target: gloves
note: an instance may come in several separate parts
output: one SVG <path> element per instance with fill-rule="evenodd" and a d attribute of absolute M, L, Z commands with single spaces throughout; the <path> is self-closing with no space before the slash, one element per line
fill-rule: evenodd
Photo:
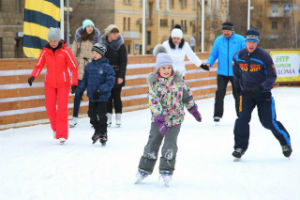
<path fill-rule="evenodd" d="M 28 83 L 31 87 L 32 85 L 32 83 L 34 80 L 35 79 L 34 76 L 30 76 L 28 79 Z"/>
<path fill-rule="evenodd" d="M 100 90 L 99 89 L 97 90 L 93 93 L 93 99 L 96 100 L 100 97 Z"/>
<path fill-rule="evenodd" d="M 162 115 L 158 115 L 154 117 L 154 121 L 156 125 L 157 125 L 160 132 L 164 137 L 167 133 L 168 129 L 166 122 L 165 124 L 165 117 Z"/>
<path fill-rule="evenodd" d="M 76 85 L 72 85 L 71 88 L 71 94 L 74 94 L 76 92 L 77 86 Z"/>
<path fill-rule="evenodd" d="M 248 91 L 248 95 L 251 97 L 254 97 L 258 94 L 264 90 L 263 86 L 259 85 L 253 88 Z"/>
<path fill-rule="evenodd" d="M 200 67 L 205 70 L 208 71 L 209 71 L 209 65 L 207 64 L 201 64 Z"/>
<path fill-rule="evenodd" d="M 191 113 L 195 119 L 199 122 L 203 121 L 202 120 L 202 118 L 200 112 L 198 111 L 198 107 L 196 103 L 192 108 L 188 109 L 189 113 Z"/>

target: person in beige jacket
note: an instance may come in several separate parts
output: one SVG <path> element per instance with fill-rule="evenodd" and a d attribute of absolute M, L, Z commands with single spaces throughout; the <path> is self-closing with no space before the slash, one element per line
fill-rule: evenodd
<path fill-rule="evenodd" d="M 76 59 L 78 66 L 78 83 L 79 85 L 83 77 L 84 71 L 85 66 L 90 62 L 91 62 L 92 58 L 91 50 L 94 44 L 99 42 L 100 40 L 101 33 L 100 33 L 99 29 L 97 29 L 92 21 L 88 19 L 86 19 L 82 22 L 82 26 L 78 28 L 75 32 L 75 39 L 72 45 L 72 51 Z M 76 90 L 75 94 L 73 112 L 73 119 L 70 121 L 69 125 L 71 128 L 76 126 L 78 122 L 78 115 L 81 101 L 83 93 L 79 91 L 81 90 Z"/>

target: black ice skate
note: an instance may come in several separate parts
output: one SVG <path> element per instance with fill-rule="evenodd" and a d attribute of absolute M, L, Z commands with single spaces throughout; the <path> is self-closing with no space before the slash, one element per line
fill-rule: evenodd
<path fill-rule="evenodd" d="M 217 116 L 214 117 L 214 122 L 220 122 L 221 117 Z"/>
<path fill-rule="evenodd" d="M 103 146 L 106 145 L 107 139 L 107 133 L 103 133 L 105 134 L 100 135 L 100 142 Z"/>
<path fill-rule="evenodd" d="M 245 152 L 242 148 L 238 148 L 234 150 L 232 154 L 233 156 L 234 157 L 238 159 L 240 159 Z"/>
<path fill-rule="evenodd" d="M 93 144 L 94 144 L 100 139 L 100 135 L 95 133 L 92 137 Z"/>
<path fill-rule="evenodd" d="M 282 145 L 282 152 L 285 157 L 290 157 L 291 153 L 292 153 L 292 149 L 291 146 L 287 145 Z"/>

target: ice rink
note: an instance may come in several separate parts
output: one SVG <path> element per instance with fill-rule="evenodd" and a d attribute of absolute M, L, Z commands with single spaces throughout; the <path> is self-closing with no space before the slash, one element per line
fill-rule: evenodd
<path fill-rule="evenodd" d="M 134 185 L 138 162 L 148 138 L 150 123 L 150 113 L 148 109 L 123 114 L 123 124 L 121 128 L 111 127 L 108 131 L 108 143 L 104 148 L 98 143 L 92 146 L 91 137 L 94 131 L 90 126 L 88 118 L 81 118 L 76 128 L 69 129 L 69 139 L 65 145 L 60 145 L 53 138 L 49 124 L 0 131 L 0 200 L 7 200 L 149 200 L 292 200 L 300 200 L 300 173 L 299 150 L 300 116 L 300 87 L 283 87 L 273 89 L 273 95 L 275 99 L 277 118 L 290 133 L 293 149 L 291 158 L 285 158 L 282 154 L 280 145 L 269 130 L 264 129 L 259 121 L 256 108 L 253 112 L 250 127 L 250 146 L 240 162 L 234 162 L 231 154 L 233 150 L 233 127 L 235 119 L 234 101 L 232 95 L 226 95 L 224 116 L 220 123 L 216 125 L 213 121 L 213 114 L 214 98 L 197 101 L 203 120 L 200 124 L 187 112 L 178 140 L 178 149 L 176 168 L 172 181 L 169 188 L 164 187 L 159 177 L 157 165 L 153 174 L 146 179 L 143 183 L 138 185 Z"/>

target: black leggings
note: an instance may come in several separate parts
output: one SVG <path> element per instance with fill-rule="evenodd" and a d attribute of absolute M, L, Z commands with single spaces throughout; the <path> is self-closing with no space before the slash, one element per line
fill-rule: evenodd
<path fill-rule="evenodd" d="M 115 108 L 115 113 L 122 113 L 122 106 L 121 95 L 122 87 L 114 87 L 111 91 L 111 95 L 107 103 L 107 111 L 108 113 L 112 113 L 113 107 Z"/>

